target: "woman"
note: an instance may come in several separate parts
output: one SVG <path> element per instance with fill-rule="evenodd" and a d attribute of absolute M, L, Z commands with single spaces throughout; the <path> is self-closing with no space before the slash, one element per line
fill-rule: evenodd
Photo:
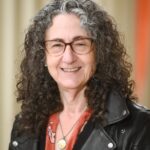
<path fill-rule="evenodd" d="M 130 80 L 131 64 L 126 61 L 126 51 L 121 41 L 117 30 L 109 15 L 96 4 L 90 0 L 54 0 L 42 9 L 35 17 L 26 35 L 24 45 L 25 55 L 21 65 L 21 77 L 17 84 L 18 90 L 18 95 L 17 100 L 22 103 L 20 114 L 16 117 L 12 132 L 9 150 L 73 150 L 106 150 L 110 149 L 117 150 L 150 150 L 150 112 L 144 108 L 134 103 L 133 100 L 136 100 L 133 95 L 133 86 L 134 82 Z"/>

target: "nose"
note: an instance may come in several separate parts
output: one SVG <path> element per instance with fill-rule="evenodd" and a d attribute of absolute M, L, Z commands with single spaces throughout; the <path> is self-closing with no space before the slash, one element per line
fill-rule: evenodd
<path fill-rule="evenodd" d="M 68 63 L 73 63 L 76 59 L 76 57 L 73 51 L 74 50 L 72 50 L 70 45 L 67 45 L 63 54 L 62 58 L 63 62 Z"/>

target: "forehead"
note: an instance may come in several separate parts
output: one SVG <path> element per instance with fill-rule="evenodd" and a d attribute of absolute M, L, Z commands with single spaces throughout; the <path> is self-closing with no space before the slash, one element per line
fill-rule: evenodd
<path fill-rule="evenodd" d="M 74 14 L 70 14 L 64 13 L 65 14 L 60 14 L 54 17 L 52 23 L 52 25 L 46 30 L 45 37 L 46 39 L 59 38 L 68 39 L 68 40 L 73 38 L 77 36 L 88 36 L 88 34 L 84 27 L 82 27 L 80 22 L 80 18 Z"/>

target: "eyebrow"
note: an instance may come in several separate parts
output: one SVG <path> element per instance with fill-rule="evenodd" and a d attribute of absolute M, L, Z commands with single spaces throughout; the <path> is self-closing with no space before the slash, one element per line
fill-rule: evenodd
<path fill-rule="evenodd" d="M 86 38 L 90 38 L 87 36 L 76 36 L 70 41 L 73 41 L 79 39 Z M 45 40 L 48 41 L 61 41 L 65 42 L 65 40 L 61 38 L 53 38 L 55 39 Z"/>

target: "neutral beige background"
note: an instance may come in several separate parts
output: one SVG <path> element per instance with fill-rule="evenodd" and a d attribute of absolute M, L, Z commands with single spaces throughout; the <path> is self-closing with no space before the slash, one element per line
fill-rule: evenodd
<path fill-rule="evenodd" d="M 19 72 L 19 65 L 22 55 L 21 53 L 23 40 L 24 38 L 24 34 L 32 18 L 36 13 L 44 4 L 49 1 L 43 0 L 1 0 L 0 3 L 0 150 L 7 150 L 10 136 L 10 133 L 15 114 L 19 111 L 19 104 L 16 104 L 15 95 L 16 74 Z M 120 31 L 125 37 L 124 42 L 128 50 L 128 54 L 130 55 L 130 60 L 134 65 L 134 55 L 135 51 L 134 46 L 134 34 L 135 8 L 136 0 L 96 0 L 114 17 L 118 25 Z M 140 102 L 141 103 L 150 106 L 148 98 L 150 98 L 147 88 L 147 91 Z M 134 73 L 133 76 L 134 78 Z"/>

